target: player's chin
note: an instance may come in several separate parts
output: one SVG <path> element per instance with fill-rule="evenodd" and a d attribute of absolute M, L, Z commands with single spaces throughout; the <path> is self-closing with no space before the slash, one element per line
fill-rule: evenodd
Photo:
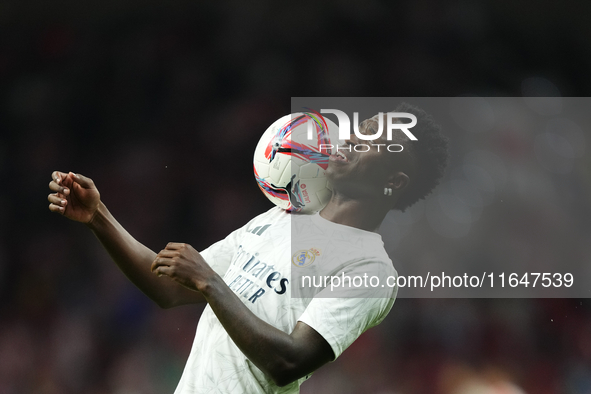
<path fill-rule="evenodd" d="M 327 179 L 329 182 L 333 181 L 333 177 L 335 176 L 335 173 L 339 173 L 338 172 L 330 162 L 329 163 L 325 171 L 325 175 Z"/>
<path fill-rule="evenodd" d="M 345 184 L 347 178 L 343 171 L 338 168 L 333 168 L 329 165 L 325 171 L 325 175 L 328 182 L 332 185 L 333 189 L 345 181 Z"/>

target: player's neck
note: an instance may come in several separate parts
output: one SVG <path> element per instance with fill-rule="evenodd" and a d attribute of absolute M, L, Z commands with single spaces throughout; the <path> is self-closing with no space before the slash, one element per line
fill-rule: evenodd
<path fill-rule="evenodd" d="M 374 232 L 378 229 L 389 210 L 389 207 L 383 206 L 377 202 L 372 200 L 366 200 L 350 199 L 335 193 L 327 205 L 320 212 L 321 217 L 336 223 Z"/>

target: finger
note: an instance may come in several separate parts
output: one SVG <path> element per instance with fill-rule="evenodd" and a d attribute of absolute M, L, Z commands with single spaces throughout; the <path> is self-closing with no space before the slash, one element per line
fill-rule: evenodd
<path fill-rule="evenodd" d="M 177 257 L 181 254 L 176 250 L 169 250 L 163 249 L 165 250 L 161 250 L 158 254 L 158 257 L 162 257 L 171 258 Z"/>
<path fill-rule="evenodd" d="M 62 214 L 64 213 L 64 207 L 57 205 L 53 203 L 50 203 L 49 205 L 49 209 L 50 211 Z"/>
<path fill-rule="evenodd" d="M 174 273 L 174 269 L 172 267 L 164 266 L 160 266 L 154 271 L 153 271 L 156 275 L 161 276 L 165 276 L 172 277 Z"/>
<path fill-rule="evenodd" d="M 183 248 L 187 245 L 183 243 L 181 243 L 169 242 L 166 247 L 165 249 L 168 250 L 178 250 Z"/>
<path fill-rule="evenodd" d="M 49 202 L 58 206 L 65 207 L 67 204 L 67 200 L 66 200 L 58 195 L 60 194 L 55 193 L 53 194 L 49 194 L 48 196 L 48 200 Z"/>
<path fill-rule="evenodd" d="M 91 179 L 80 174 L 76 174 L 72 172 L 71 171 L 68 175 L 72 176 L 77 183 L 81 186 L 86 189 L 94 187 L 94 183 Z"/>
<path fill-rule="evenodd" d="M 49 186 L 50 190 L 61 194 L 64 196 L 68 195 L 69 193 L 69 189 L 66 187 L 62 186 L 62 184 L 58 184 L 55 180 L 52 180 L 49 184 Z"/>
<path fill-rule="evenodd" d="M 160 267 L 167 266 L 169 266 L 171 262 L 171 259 L 164 257 L 157 256 L 153 262 L 151 266 L 151 271 L 153 272 Z"/>
<path fill-rule="evenodd" d="M 67 175 L 67 173 L 60 172 L 58 171 L 54 171 L 52 174 L 52 178 L 58 185 Z"/>

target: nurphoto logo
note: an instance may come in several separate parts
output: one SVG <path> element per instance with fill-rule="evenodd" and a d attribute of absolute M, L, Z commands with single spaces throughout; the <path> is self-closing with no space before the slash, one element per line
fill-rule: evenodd
<path fill-rule="evenodd" d="M 405 134 L 411 140 L 415 141 L 418 139 L 408 130 L 417 125 L 417 120 L 416 116 L 410 113 L 400 112 L 388 112 L 386 115 L 386 139 L 392 142 L 393 131 L 397 130 Z M 384 113 L 381 112 L 373 118 L 377 117 L 378 129 L 374 134 L 362 134 L 359 130 L 359 112 L 353 112 L 353 132 L 359 140 L 366 141 L 374 141 L 382 136 L 384 132 Z M 321 109 L 320 114 L 333 114 L 338 118 L 339 140 L 345 140 L 350 138 L 351 132 L 351 123 L 349 117 L 345 112 L 335 109 Z M 352 151 L 351 149 L 357 152 L 368 152 L 371 148 L 369 144 L 359 144 L 342 146 L 330 144 L 320 144 L 320 151 L 324 150 L 331 151 L 331 149 Z M 385 147 L 390 152 L 399 152 L 403 150 L 403 146 L 399 144 L 378 144 L 370 142 L 372 146 L 377 146 L 379 152 L 380 147 Z M 311 141 L 314 137 L 314 127 L 313 122 L 307 121 L 307 139 Z M 394 119 L 410 119 L 410 123 L 399 123 L 394 121 Z"/>

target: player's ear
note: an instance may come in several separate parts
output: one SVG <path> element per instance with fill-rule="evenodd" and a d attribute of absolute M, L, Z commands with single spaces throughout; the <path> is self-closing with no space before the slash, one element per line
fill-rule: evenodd
<path fill-rule="evenodd" d="M 401 171 L 394 174 L 389 178 L 388 185 L 387 187 L 396 190 L 400 191 L 407 187 L 410 182 L 410 180 L 407 174 Z"/>

